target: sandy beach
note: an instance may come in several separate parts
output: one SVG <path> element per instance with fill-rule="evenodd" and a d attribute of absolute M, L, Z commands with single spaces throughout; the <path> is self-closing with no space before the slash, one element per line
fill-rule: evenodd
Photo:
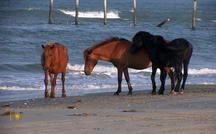
<path fill-rule="evenodd" d="M 77 134 L 159 134 L 216 134 L 216 85 L 187 85 L 186 90 L 184 95 L 178 95 L 174 96 L 168 94 L 168 89 L 165 95 L 156 95 L 152 96 L 148 91 L 135 91 L 132 96 L 128 96 L 126 92 L 124 92 L 119 96 L 113 96 L 113 93 L 108 93 L 90 94 L 83 96 L 73 96 L 64 98 L 46 99 L 36 99 L 8 102 L 0 102 L 0 133 L 3 134 Z M 13 113 L 19 113 L 18 119 L 14 117 Z"/>

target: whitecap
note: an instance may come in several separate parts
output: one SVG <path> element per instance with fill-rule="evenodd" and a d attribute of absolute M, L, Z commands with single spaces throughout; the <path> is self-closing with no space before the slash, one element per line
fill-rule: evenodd
<path fill-rule="evenodd" d="M 199 75 L 208 74 L 216 74 L 216 69 L 203 68 L 201 69 L 189 69 L 189 74 Z"/>
<path fill-rule="evenodd" d="M 41 88 L 36 88 L 30 87 L 26 87 L 12 86 L 0 86 L 0 89 L 3 90 L 17 90 L 15 91 L 22 90 L 44 90 Z"/>
<path fill-rule="evenodd" d="M 79 17 L 82 18 L 104 18 L 104 12 L 102 11 L 88 11 L 86 12 L 79 12 Z M 107 13 L 107 18 L 112 19 L 119 19 L 120 17 L 119 18 L 119 13 L 116 11 L 111 11 Z M 59 11 L 67 15 L 69 15 L 75 17 L 75 11 L 64 10 L 62 9 L 58 9 Z"/>
<path fill-rule="evenodd" d="M 196 18 L 197 21 L 202 21 L 202 19 L 200 18 Z"/>
<path fill-rule="evenodd" d="M 112 75 L 117 72 L 117 68 L 113 66 L 105 65 L 96 65 L 94 69 L 92 70 L 96 73 L 103 73 L 108 75 Z M 216 74 L 216 69 L 205 68 L 197 69 L 190 68 L 188 73 L 194 75 L 211 74 Z M 84 71 L 84 65 L 77 64 L 73 65 L 71 65 L 70 62 L 67 66 L 67 69 L 70 71 Z M 132 73 L 141 73 L 146 72 L 150 73 L 152 71 L 151 67 L 146 69 L 141 70 L 137 70 L 135 69 L 129 68 L 129 72 Z M 157 73 L 160 73 L 159 69 L 158 68 Z"/>
<path fill-rule="evenodd" d="M 116 73 L 117 73 L 117 68 L 115 66 L 101 65 L 96 65 L 93 70 L 94 73 L 98 73 L 98 74 L 102 73 L 100 74 L 112 75 Z M 70 62 L 67 66 L 67 70 L 70 71 L 84 71 L 84 65 L 77 64 L 73 65 L 71 65 Z M 129 68 L 129 72 L 133 73 L 146 72 L 151 72 L 152 69 L 150 68 L 145 69 L 141 70 L 138 70 Z"/>
<path fill-rule="evenodd" d="M 27 8 L 24 10 L 31 11 L 36 10 L 40 10 L 40 8 Z"/>

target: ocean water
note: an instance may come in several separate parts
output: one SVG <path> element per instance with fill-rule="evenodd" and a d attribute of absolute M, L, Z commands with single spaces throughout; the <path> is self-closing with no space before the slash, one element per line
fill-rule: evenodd
<path fill-rule="evenodd" d="M 216 50 L 216 0 L 208 0 L 198 1 L 197 18 L 197 26 L 195 31 L 191 30 L 191 20 L 193 4 L 193 0 L 138 0 L 137 3 L 137 26 L 133 27 L 133 0 L 108 0 L 108 25 L 103 25 L 103 0 L 80 0 L 80 25 L 74 25 L 74 18 L 75 2 L 68 0 L 54 1 L 54 24 L 48 25 L 48 19 L 49 1 L 39 0 L 35 1 L 29 0 L 2 0 L 0 3 L 0 101 L 8 101 L 35 98 L 42 98 L 44 95 L 44 85 L 43 81 L 44 77 L 43 71 L 40 64 L 40 58 L 42 51 L 41 45 L 50 42 L 58 42 L 64 44 L 69 50 L 69 58 L 68 71 L 66 77 L 66 88 L 68 96 L 83 95 L 87 93 L 106 92 L 115 92 L 117 88 L 117 70 L 112 64 L 102 61 L 99 62 L 90 76 L 85 76 L 83 71 L 84 67 L 83 52 L 84 49 L 91 46 L 97 42 L 113 36 L 122 37 L 131 40 L 135 33 L 142 30 L 161 35 L 168 40 L 170 40 L 181 37 L 185 38 L 193 44 L 194 50 L 189 69 L 189 74 L 187 84 L 216 84 L 216 58 L 215 54 Z M 151 68 L 143 70 L 129 70 L 132 85 L 135 91 L 151 89 L 151 82 L 150 80 Z M 61 96 L 61 82 L 59 77 L 56 90 L 57 96 Z M 171 21 L 167 23 L 161 28 L 155 26 L 169 17 Z M 128 91 L 125 80 L 123 78 L 123 91 Z M 157 76 L 157 84 L 159 88 L 160 83 Z M 166 84 L 170 83 L 168 78 Z"/>

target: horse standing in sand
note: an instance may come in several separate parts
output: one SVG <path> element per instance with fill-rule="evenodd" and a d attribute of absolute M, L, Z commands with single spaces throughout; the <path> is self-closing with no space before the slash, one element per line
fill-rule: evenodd
<path fill-rule="evenodd" d="M 151 77 L 153 90 L 154 92 L 156 89 L 155 78 L 155 74 L 158 67 L 161 71 L 160 79 L 161 81 L 161 86 L 159 92 L 159 94 L 163 94 L 165 89 L 164 87 L 166 78 L 167 72 L 169 72 L 171 68 L 173 68 L 175 72 L 175 76 L 178 80 L 174 90 L 174 88 L 171 89 L 171 93 L 176 94 L 176 92 L 178 92 L 182 95 L 185 87 L 185 83 L 188 75 L 188 65 L 190 61 L 191 55 L 192 57 L 193 48 L 191 44 L 186 40 L 182 38 L 176 39 L 169 42 L 165 41 L 163 37 L 161 36 L 156 36 L 149 33 L 148 32 L 140 31 L 133 38 L 133 44 L 130 50 L 133 54 L 134 53 L 144 47 L 150 58 L 152 62 L 152 73 Z M 182 78 L 182 64 L 184 70 L 183 81 L 181 86 L 181 90 L 180 91 L 180 86 Z M 143 60 L 145 60 L 145 57 L 143 57 Z"/>
<path fill-rule="evenodd" d="M 86 48 L 83 53 L 84 55 L 85 64 L 84 71 L 86 75 L 90 75 L 98 61 L 99 60 L 108 61 L 112 63 L 117 69 L 118 73 L 118 88 L 116 92 L 115 91 L 115 95 L 119 95 L 121 91 L 122 73 L 124 73 L 125 78 L 128 85 L 129 92 L 128 93 L 130 96 L 132 93 L 132 87 L 130 81 L 128 70 L 128 68 L 139 69 L 139 70 L 144 69 L 145 69 L 152 66 L 152 64 L 147 53 L 146 54 L 145 49 L 142 49 L 135 54 L 130 54 L 129 49 L 132 44 L 131 42 L 125 39 L 121 38 L 113 37 L 115 38 L 110 38 L 100 42 L 101 43 L 96 44 L 89 48 Z"/>
<path fill-rule="evenodd" d="M 62 73 L 62 79 L 61 77 L 62 83 L 62 97 L 66 97 L 66 93 L 64 85 L 65 79 L 66 67 L 69 59 L 68 56 L 68 51 L 66 47 L 64 47 L 64 45 L 57 43 L 49 43 L 46 45 L 42 45 L 42 47 L 44 51 L 41 58 L 41 64 L 42 64 L 45 75 L 44 84 L 45 82 L 45 97 L 49 97 L 49 94 L 47 86 L 48 86 L 48 75 L 50 76 L 51 90 L 50 97 L 53 98 L 55 97 L 55 91 L 56 81 L 58 74 L 58 73 Z"/>

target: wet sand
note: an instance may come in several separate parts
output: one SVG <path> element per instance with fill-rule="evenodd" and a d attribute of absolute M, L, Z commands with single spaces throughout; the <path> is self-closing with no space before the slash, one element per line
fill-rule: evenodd
<path fill-rule="evenodd" d="M 169 95 L 168 91 L 163 95 L 156 95 L 152 96 L 148 91 L 135 91 L 132 96 L 128 96 L 126 92 L 124 92 L 118 96 L 113 96 L 113 93 L 108 93 L 90 94 L 83 96 L 73 96 L 64 98 L 46 99 L 36 99 L 8 102 L 0 102 L 0 133 L 3 134 L 69 134 L 159 134 L 216 134 L 216 85 L 188 85 L 184 95 Z M 18 113 L 19 117 L 15 118 L 13 113 Z"/>

